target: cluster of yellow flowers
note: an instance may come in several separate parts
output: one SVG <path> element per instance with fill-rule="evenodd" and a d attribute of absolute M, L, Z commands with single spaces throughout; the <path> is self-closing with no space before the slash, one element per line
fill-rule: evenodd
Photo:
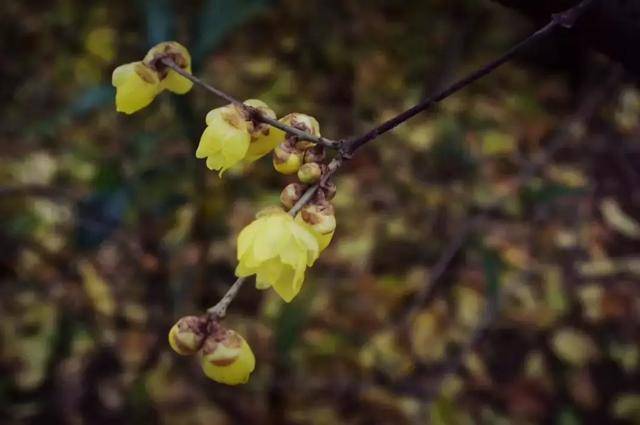
<path fill-rule="evenodd" d="M 256 288 L 261 289 L 272 288 L 285 302 L 290 302 L 301 290 L 307 268 L 313 265 L 323 250 L 329 245 L 336 227 L 334 209 L 330 202 L 336 192 L 335 184 L 322 177 L 327 173 L 324 147 L 297 137 L 263 122 L 260 118 L 276 119 L 276 113 L 260 100 L 250 99 L 241 104 L 231 104 L 211 110 L 205 117 L 206 126 L 196 151 L 196 157 L 205 159 L 208 168 L 219 172 L 220 177 L 228 169 L 241 163 L 250 163 L 273 151 L 273 166 L 279 172 L 286 175 L 297 174 L 298 181 L 286 186 L 279 196 L 283 207 L 270 207 L 258 213 L 255 220 L 240 232 L 237 243 L 237 265 L 235 273 L 238 277 L 256 276 Z M 200 350 L 203 354 L 203 369 L 206 375 L 219 382 L 232 384 L 245 382 L 254 367 L 255 360 L 247 342 L 239 335 L 221 327 L 215 318 L 202 325 L 202 319 L 191 316 L 182 319 L 173 327 L 169 335 L 171 345 L 179 354 L 193 354 Z M 165 42 L 153 47 L 142 61 L 120 66 L 114 70 L 112 81 L 116 89 L 116 110 L 129 114 L 145 107 L 164 89 L 180 94 L 188 93 L 193 83 L 165 63 L 170 60 L 186 73 L 191 74 L 191 59 L 187 50 L 177 42 Z M 319 124 L 315 118 L 299 113 L 291 113 L 279 119 L 281 123 L 317 137 L 321 134 Z M 315 184 L 319 185 L 312 198 L 302 207 L 294 207 L 309 188 Z"/>

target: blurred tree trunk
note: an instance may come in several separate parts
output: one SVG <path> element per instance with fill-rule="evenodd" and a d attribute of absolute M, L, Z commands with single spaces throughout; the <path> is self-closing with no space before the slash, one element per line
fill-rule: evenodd
<path fill-rule="evenodd" d="M 613 60 L 621 63 L 631 72 L 640 78 L 640 55 L 637 48 L 640 44 L 640 0 L 596 0 L 578 22 L 573 30 L 574 36 L 581 44 L 592 48 L 606 55 Z M 494 0 L 510 8 L 517 10 L 537 22 L 547 22 L 551 14 L 563 11 L 578 3 L 578 0 Z"/>

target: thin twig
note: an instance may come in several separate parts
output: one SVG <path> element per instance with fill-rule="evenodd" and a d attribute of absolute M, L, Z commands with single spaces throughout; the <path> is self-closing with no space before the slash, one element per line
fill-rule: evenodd
<path fill-rule="evenodd" d="M 341 149 L 342 142 L 332 140 L 321 136 L 316 136 L 291 126 L 285 124 L 277 120 L 264 115 L 257 109 L 246 105 L 237 99 L 223 91 L 212 86 L 201 79 L 185 71 L 170 58 L 168 57 L 162 59 L 162 63 L 176 72 L 215 95 L 224 99 L 242 108 L 248 112 L 253 119 L 270 125 L 287 133 L 295 136 L 302 140 L 310 141 L 332 149 Z"/>
<path fill-rule="evenodd" d="M 219 320 L 225 317 L 227 309 L 231 302 L 234 300 L 243 284 L 247 278 L 245 277 L 239 277 L 227 291 L 217 304 L 207 310 L 208 316 L 215 320 Z"/>
<path fill-rule="evenodd" d="M 425 99 L 394 117 L 375 127 L 363 135 L 352 139 L 345 142 L 345 150 L 348 154 L 352 154 L 359 148 L 408 120 L 417 114 L 433 107 L 443 100 L 476 81 L 487 75 L 510 60 L 521 51 L 548 35 L 554 30 L 559 27 L 571 28 L 577 19 L 593 0 L 584 0 L 578 5 L 565 12 L 553 16 L 549 23 L 514 46 L 501 56 L 434 95 Z"/>

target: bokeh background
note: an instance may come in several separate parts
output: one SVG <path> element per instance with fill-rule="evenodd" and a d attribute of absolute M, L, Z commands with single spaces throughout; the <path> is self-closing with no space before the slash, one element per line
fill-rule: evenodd
<path fill-rule="evenodd" d="M 367 146 L 345 166 L 336 180 L 338 228 L 334 242 L 308 274 L 302 294 L 289 305 L 247 284 L 233 304 L 226 323 L 246 336 L 257 356 L 257 367 L 248 385 L 227 388 L 204 378 L 195 359 L 174 356 L 166 342 L 167 330 L 179 316 L 201 313 L 216 301 L 233 280 L 235 236 L 259 208 L 275 203 L 287 180 L 273 171 L 268 158 L 219 178 L 193 157 L 206 112 L 222 103 L 197 87 L 185 97 L 161 95 L 151 106 L 130 117 L 115 113 L 110 77 L 115 65 L 140 59 L 153 43 L 176 39 L 190 48 L 196 74 L 240 98 L 262 98 L 281 115 L 295 111 L 317 116 L 324 134 L 335 139 L 357 134 L 498 55 L 535 28 L 523 17 L 490 1 L 293 0 L 107 1 L 60 0 L 55 2 L 7 0 L 0 7 L 0 420 L 4 424 L 562 424 L 640 424 L 640 92 L 634 79 L 605 58 L 586 51 L 564 33 L 548 39 L 488 77 Z"/>

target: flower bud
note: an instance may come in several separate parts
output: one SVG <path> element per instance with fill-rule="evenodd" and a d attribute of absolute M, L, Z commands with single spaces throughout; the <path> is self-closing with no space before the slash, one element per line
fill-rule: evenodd
<path fill-rule="evenodd" d="M 202 353 L 201 366 L 205 375 L 209 378 L 217 382 L 229 385 L 234 385 L 246 383 L 255 367 L 255 357 L 250 347 L 242 336 L 231 330 L 220 328 L 205 340 L 202 349 Z"/>
<path fill-rule="evenodd" d="M 302 183 L 309 184 L 313 184 L 319 181 L 322 176 L 322 168 L 319 163 L 312 162 L 310 163 L 306 163 L 301 166 L 298 171 L 298 178 Z"/>
<path fill-rule="evenodd" d="M 325 150 L 323 146 L 319 145 L 315 145 L 305 151 L 304 160 L 305 163 L 322 163 L 325 158 Z"/>
<path fill-rule="evenodd" d="M 306 187 L 299 183 L 291 183 L 285 187 L 281 193 L 280 198 L 282 204 L 287 210 L 291 209 L 300 198 L 301 198 L 305 191 Z"/>
<path fill-rule="evenodd" d="M 302 163 L 303 153 L 297 150 L 287 143 L 282 143 L 275 148 L 273 156 L 273 164 L 275 169 L 282 174 L 288 175 L 296 173 L 299 169 Z"/>
<path fill-rule="evenodd" d="M 320 132 L 319 125 L 318 121 L 314 118 L 308 115 L 300 113 L 291 113 L 280 119 L 281 122 L 290 126 L 306 132 L 315 136 L 320 136 Z"/>
<path fill-rule="evenodd" d="M 296 217 L 296 221 L 305 224 L 314 236 L 319 245 L 320 251 L 323 251 L 329 244 L 332 239 L 336 226 L 336 220 L 333 206 L 327 201 L 317 204 L 310 204 L 305 206 Z"/>
<path fill-rule="evenodd" d="M 336 220 L 333 206 L 328 202 L 320 204 L 308 204 L 300 212 L 302 219 L 316 231 L 321 234 L 327 234 L 333 232 L 336 226 Z"/>
<path fill-rule="evenodd" d="M 187 316 L 180 319 L 171 329 L 168 336 L 169 344 L 175 352 L 181 355 L 190 355 L 194 354 L 202 347 L 205 337 L 203 330 L 204 323 L 199 317 L 193 316 Z"/>

